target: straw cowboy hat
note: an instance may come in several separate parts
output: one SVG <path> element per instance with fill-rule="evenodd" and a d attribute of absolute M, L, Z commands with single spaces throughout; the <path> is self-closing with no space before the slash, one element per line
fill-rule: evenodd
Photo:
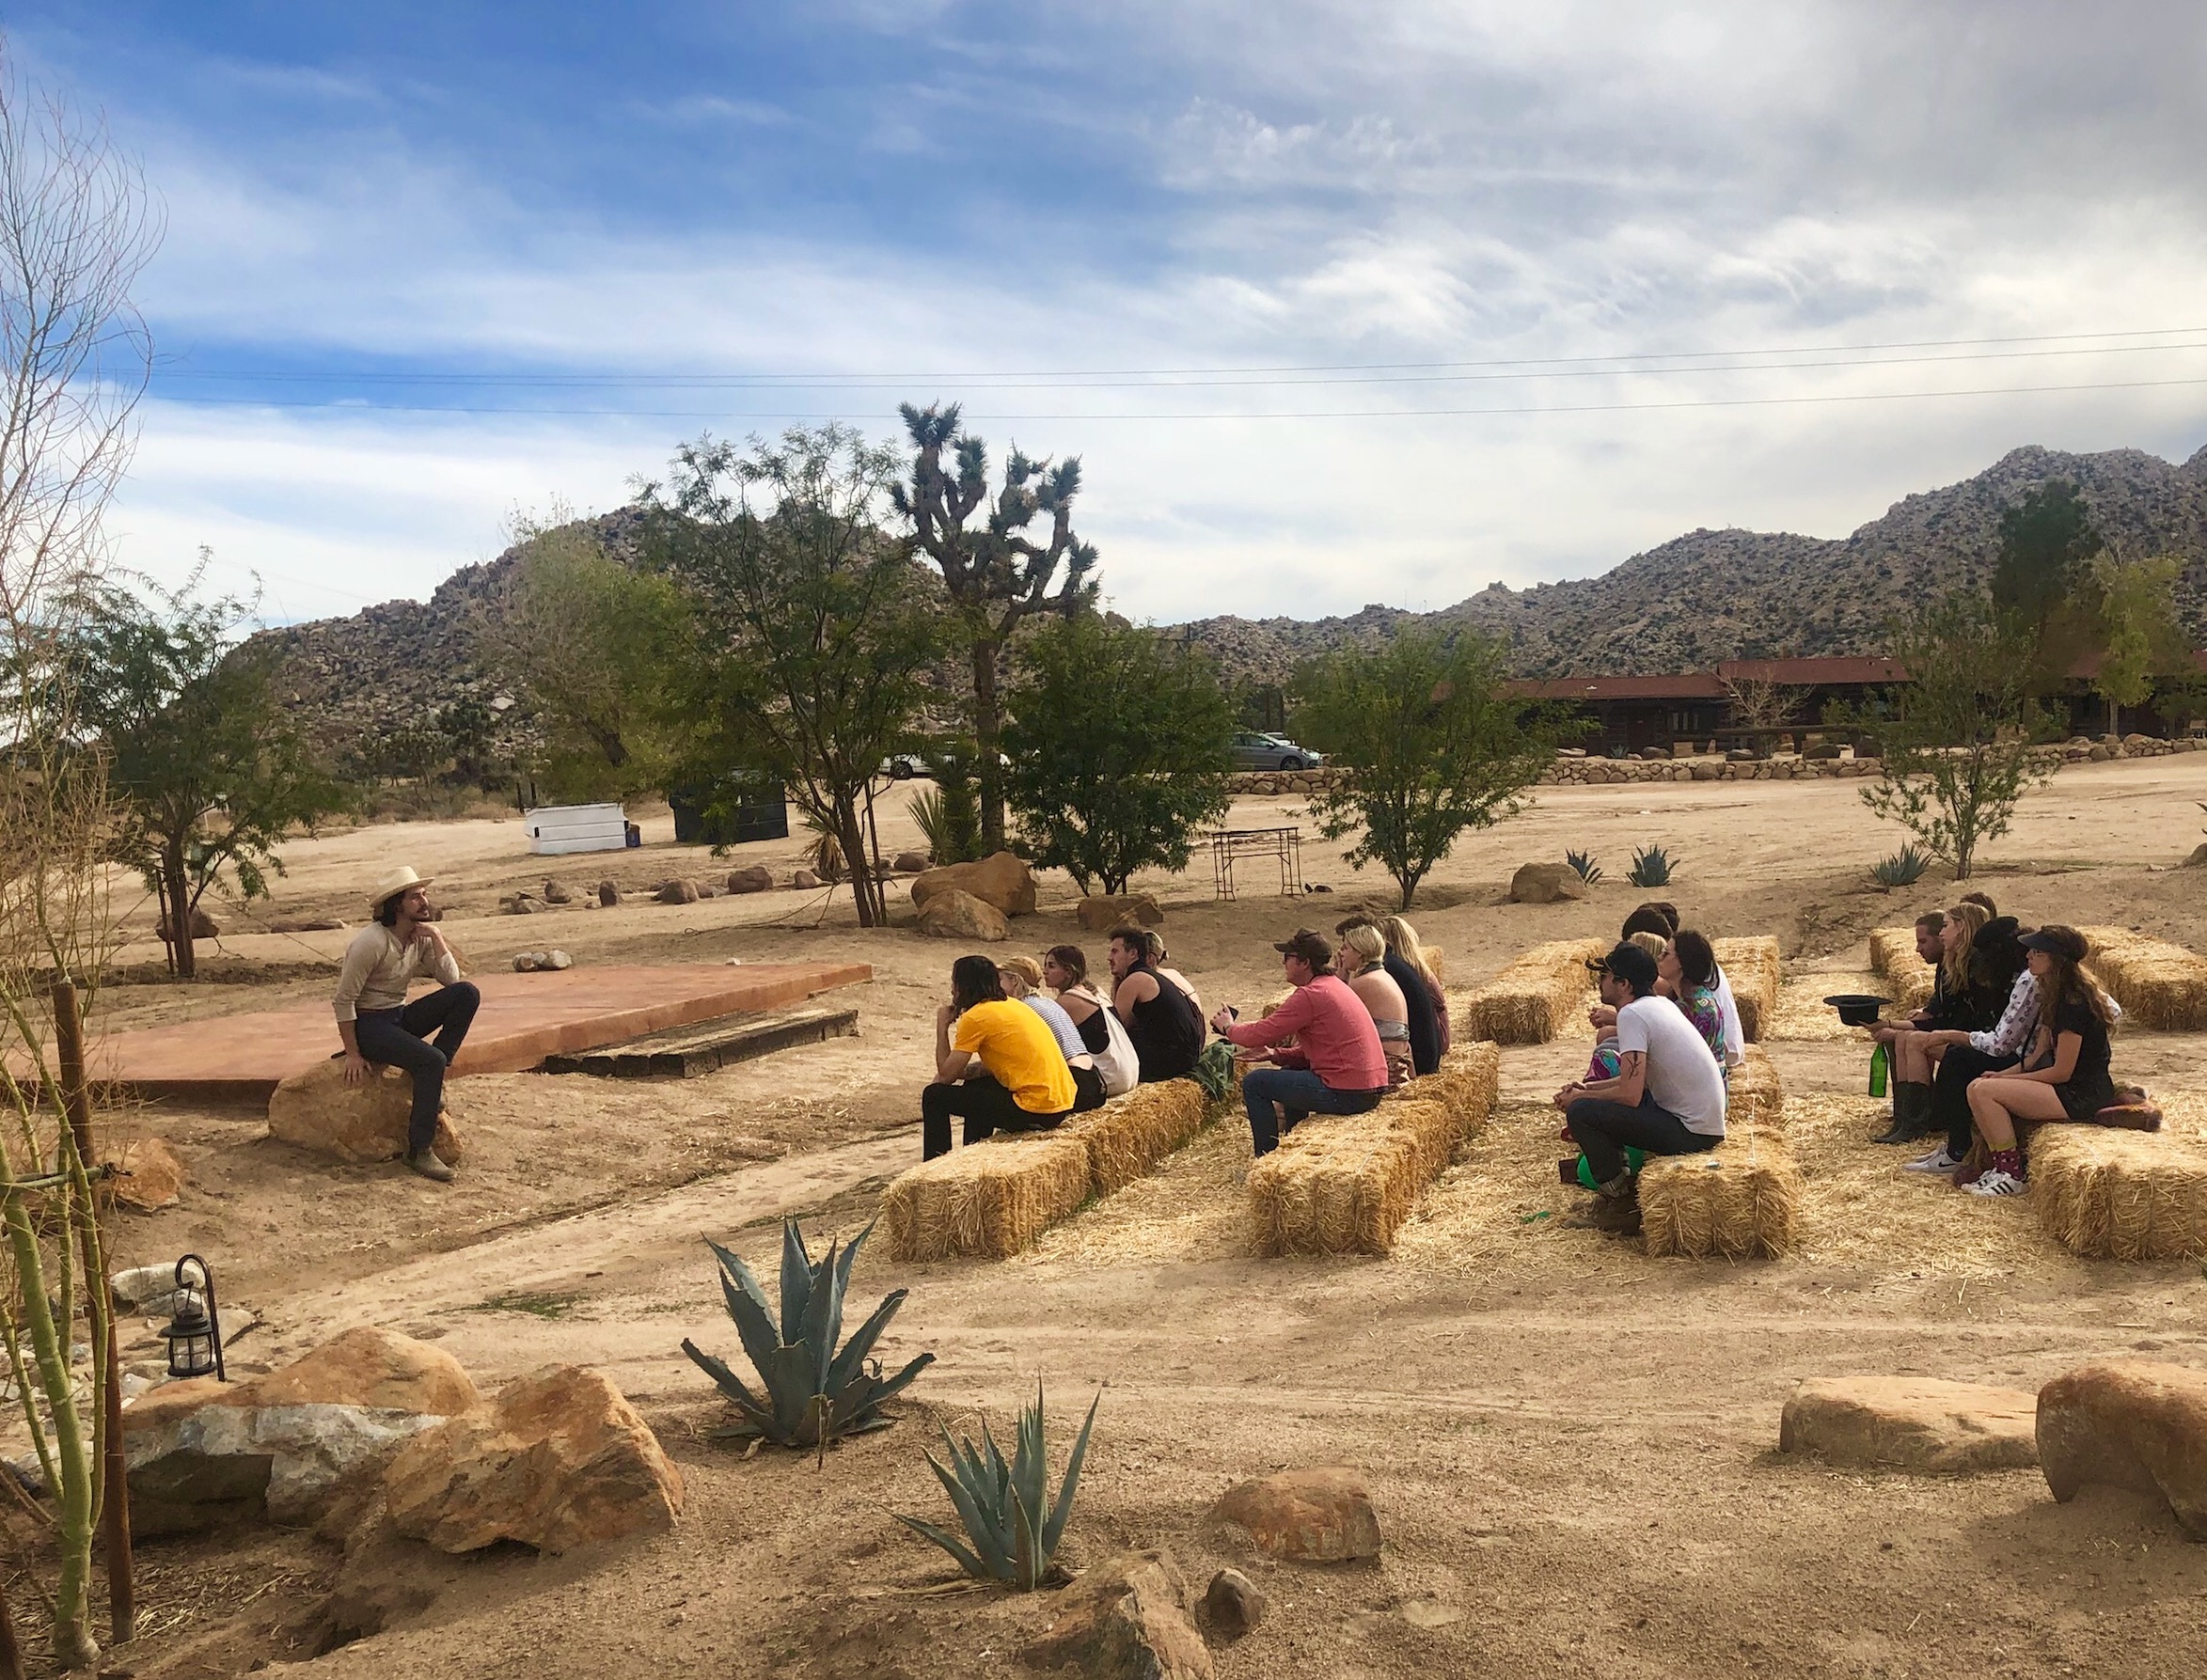
<path fill-rule="evenodd" d="M 371 914 L 379 911 L 389 899 L 413 887 L 433 886 L 434 877 L 421 877 L 411 867 L 402 866 L 386 873 L 377 883 L 370 896 L 369 903 Z"/>

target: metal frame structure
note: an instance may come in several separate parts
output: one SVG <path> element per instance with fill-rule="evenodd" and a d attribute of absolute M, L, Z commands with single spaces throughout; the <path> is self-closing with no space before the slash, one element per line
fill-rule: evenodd
<path fill-rule="evenodd" d="M 1241 830 L 1217 829 L 1205 836 L 1212 849 L 1216 897 L 1225 902 L 1237 898 L 1235 872 L 1238 859 L 1272 857 L 1279 863 L 1282 896 L 1301 896 L 1302 892 L 1299 826 Z"/>

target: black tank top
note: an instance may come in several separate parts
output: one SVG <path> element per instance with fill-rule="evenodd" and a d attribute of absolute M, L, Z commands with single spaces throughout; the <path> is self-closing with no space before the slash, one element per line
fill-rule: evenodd
<path fill-rule="evenodd" d="M 1108 1050 L 1110 1044 L 1110 1034 L 1104 1017 L 1104 1009 L 1100 1006 L 1076 1024 L 1076 1028 L 1085 1048 L 1093 1053 L 1102 1053 Z"/>
<path fill-rule="evenodd" d="M 1141 1082 L 1155 1082 L 1183 1076 L 1192 1068 L 1204 1048 L 1204 1028 L 1191 998 L 1169 979 L 1143 964 L 1127 971 L 1148 973 L 1157 984 L 1157 997 L 1134 1005 L 1127 1024 L 1128 1035 L 1137 1052 Z"/>

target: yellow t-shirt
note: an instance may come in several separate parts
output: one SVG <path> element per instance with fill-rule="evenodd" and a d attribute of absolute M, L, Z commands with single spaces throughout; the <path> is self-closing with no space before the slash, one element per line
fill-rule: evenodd
<path fill-rule="evenodd" d="M 1069 1112 L 1077 1097 L 1069 1067 L 1048 1024 L 1033 1011 L 1015 1000 L 980 1002 L 965 1011 L 955 1023 L 953 1049 L 976 1055 L 990 1076 L 1012 1092 L 1018 1107 L 1030 1113 L 1048 1115 Z"/>

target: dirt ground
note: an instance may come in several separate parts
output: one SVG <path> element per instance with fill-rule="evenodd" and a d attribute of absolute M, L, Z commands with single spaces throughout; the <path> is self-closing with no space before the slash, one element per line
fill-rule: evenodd
<path fill-rule="evenodd" d="M 1611 931 L 1644 895 L 1719 936 L 1768 932 L 1788 956 L 1787 1035 L 1769 1044 L 1791 1094 L 1802 1100 L 1791 1134 L 1809 1181 L 1802 1253 L 1779 1264 L 1650 1263 L 1630 1245 L 1569 1225 L 1549 1092 L 1584 1063 L 1572 1042 L 1505 1052 L 1504 1104 L 1433 1188 L 1390 1260 L 1281 1263 L 1251 1257 L 1238 1177 L 1246 1131 L 1222 1123 L 1173 1160 L 1004 1264 L 897 1266 L 868 1249 L 854 1286 L 912 1291 L 882 1351 L 892 1365 L 930 1348 L 938 1357 L 897 1427 L 842 1446 L 819 1468 L 769 1451 L 747 1462 L 704 1439 L 720 1414 L 687 1337 L 733 1349 L 701 1235 L 709 1233 L 759 1261 L 779 1243 L 779 1218 L 797 1213 L 814 1236 L 856 1232 L 883 1184 L 917 1154 L 916 1099 L 954 946 L 854 924 L 846 898 L 787 890 L 687 905 L 497 914 L 499 896 L 551 876 L 580 889 L 607 876 L 638 898 L 672 875 L 713 879 L 754 861 L 786 879 L 800 842 L 677 848 L 662 815 L 642 851 L 565 861 L 528 858 L 516 822 L 387 824 L 300 842 L 250 918 L 221 908 L 203 980 L 188 986 L 151 980 L 159 948 L 120 952 L 104 1027 L 216 1018 L 327 991 L 345 933 L 244 932 L 280 918 L 357 919 L 365 884 L 401 861 L 438 877 L 449 934 L 475 966 L 556 943 L 580 962 L 859 959 L 861 1033 L 702 1077 L 639 1084 L 530 1075 L 472 1077 L 455 1088 L 474 1153 L 456 1185 L 338 1167 L 267 1139 L 251 1110 L 148 1105 L 110 1125 L 158 1133 L 178 1146 L 192 1176 L 181 1204 L 117 1233 L 118 1264 L 202 1252 L 263 1322 L 236 1342 L 241 1366 L 292 1358 L 352 1325 L 371 1321 L 440 1340 L 486 1384 L 551 1361 L 599 1365 L 637 1402 L 687 1484 L 684 1520 L 672 1534 L 592 1556 L 417 1564 L 428 1603 L 381 1627 L 330 1628 L 336 1549 L 304 1535 L 260 1531 L 142 1547 L 146 1637 L 114 1668 L 151 1680 L 303 1661 L 316 1673 L 780 1675 L 908 1680 L 1017 1672 L 1017 1650 L 1048 1620 L 1048 1599 L 964 1590 L 947 1561 L 889 1517 L 944 1501 L 921 1455 L 938 1424 L 1000 1429 L 1040 1379 L 1061 1456 L 1090 1398 L 1103 1392 L 1065 1560 L 1075 1567 L 1125 1547 L 1168 1547 L 1198 1587 L 1227 1559 L 1202 1531 L 1208 1503 L 1232 1482 L 1281 1467 L 1348 1463 L 1368 1477 L 1388 1544 L 1377 1563 L 1323 1569 L 1247 1565 L 1273 1600 L 1267 1623 L 1218 1655 L 1220 1674 L 2196 1675 L 2207 1668 L 2207 1552 L 2142 1499 L 2093 1494 L 2057 1507 L 2035 1471 L 1957 1480 L 1848 1475 L 1777 1457 L 1777 1419 L 1805 1375 L 1918 1373 L 2029 1387 L 2094 1357 L 2134 1353 L 2207 1366 L 2207 1279 L 2199 1264 L 2121 1266 L 2070 1257 L 2041 1235 L 2026 1201 L 1983 1203 L 1897 1171 L 1900 1152 L 1873 1148 L 1863 1045 L 1819 1011 L 1824 991 L 1858 989 L 1872 927 L 1905 921 L 1957 891 L 1949 881 L 1887 896 L 1868 887 L 1866 868 L 1899 840 L 1839 781 L 1551 789 L 1523 816 L 1468 839 L 1421 892 L 1415 921 L 1464 986 L 1539 940 Z M 2172 867 L 2199 841 L 2207 758 L 2073 766 L 2028 800 L 1973 883 L 2028 921 L 2116 922 L 2207 950 L 2200 872 Z M 1246 864 L 1237 903 L 1214 898 L 1208 861 L 1145 882 L 1166 905 L 1173 960 L 1214 1001 L 1261 1002 L 1279 989 L 1269 942 L 1390 895 L 1305 824 L 1302 877 L 1332 890 L 1293 903 Z M 2122 1032 L 2117 1070 L 2156 1091 L 2174 1128 L 2207 1142 L 2207 1036 Z M 1512 869 L 1591 846 L 1611 875 L 1585 901 L 1544 907 L 1505 902 Z M 1018 949 L 1081 939 L 1064 877 L 1048 878 Z M 1622 880 L 1634 845 L 1660 840 L 1683 860 L 1676 885 L 1643 894 Z M 1294 800 L 1243 800 L 1237 826 L 1298 821 Z M 891 850 L 911 837 L 901 816 L 884 824 Z"/>

